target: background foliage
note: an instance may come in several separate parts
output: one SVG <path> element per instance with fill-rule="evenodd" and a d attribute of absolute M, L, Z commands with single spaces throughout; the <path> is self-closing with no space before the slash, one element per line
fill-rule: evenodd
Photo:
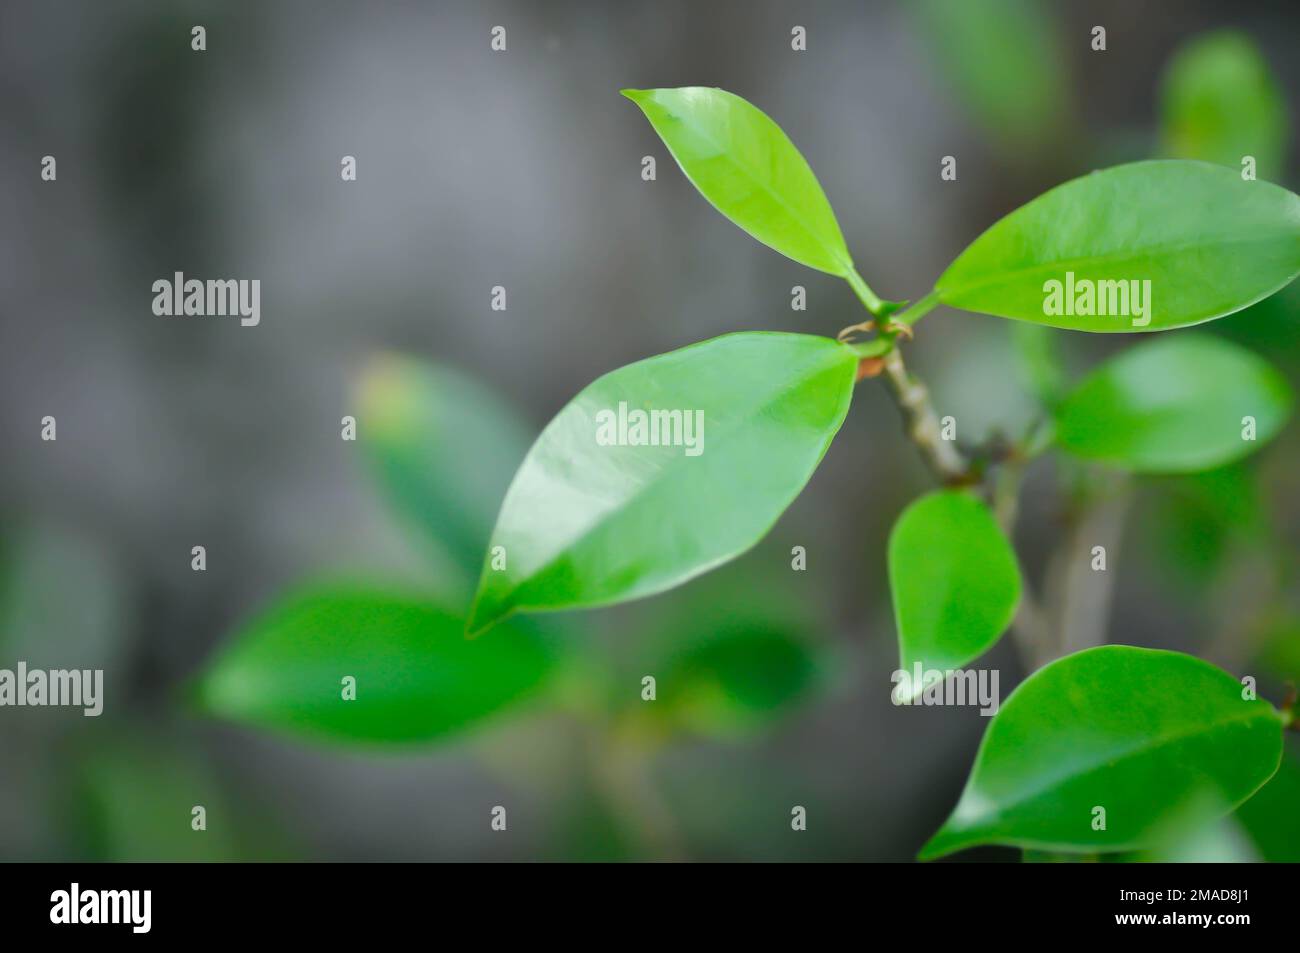
<path fill-rule="evenodd" d="M 0 42 L 17 120 L 0 144 L 0 166 L 22 239 L 7 263 L 0 426 L 10 446 L 29 446 L 41 414 L 58 415 L 61 438 L 5 467 L 1 662 L 105 667 L 110 709 L 104 716 L 4 710 L 0 850 L 6 858 L 485 857 L 911 858 L 955 804 L 987 722 L 970 710 L 895 708 L 887 701 L 897 650 L 883 553 L 894 517 L 930 485 L 883 394 L 859 387 L 844 431 L 809 487 L 758 548 L 733 565 L 641 604 L 541 620 L 503 698 L 470 698 L 444 723 L 411 726 L 434 745 L 374 750 L 303 740 L 283 712 L 239 706 L 194 682 L 214 659 L 236 701 L 249 684 L 240 636 L 311 610 L 338 622 L 376 592 L 403 600 L 403 619 L 464 610 L 497 504 L 530 439 L 573 394 L 610 369 L 730 330 L 761 328 L 829 333 L 861 317 L 850 289 L 740 239 L 675 170 L 618 88 L 704 84 L 736 90 L 780 118 L 827 187 L 857 266 L 885 297 L 915 293 L 993 220 L 1065 179 L 1099 166 L 1158 156 L 1217 158 L 1243 137 L 1263 143 L 1260 176 L 1295 187 L 1295 12 L 1280 5 L 1093 6 L 988 3 L 814 4 L 795 18 L 782 3 L 628 6 L 593 17 L 588 4 L 392 8 L 384 18 L 288 3 L 236 12 L 205 4 L 81 10 L 84 31 L 39 4 L 7 6 Z M 1133 486 L 1098 602 L 1107 640 L 1194 652 L 1233 672 L 1256 671 L 1266 698 L 1297 676 L 1296 438 L 1293 426 L 1259 456 L 1191 477 L 1143 477 Z M 1037 400 L 1050 405 L 1120 342 L 938 312 L 908 355 L 964 427 L 1023 429 Z M 261 328 L 156 322 L 141 289 L 181 263 L 188 273 L 259 276 L 267 290 Z M 1170 855 L 1295 858 L 1295 742 L 1275 780 L 1218 829 L 1170 842 Z M 1294 388 L 1300 368 L 1295 286 L 1204 331 L 1266 355 Z M 1073 494 L 1097 492 L 1095 479 L 1057 482 L 1031 469 L 1016 541 L 1030 565 L 1066 532 Z M 44 152 L 60 156 L 58 190 L 23 187 Z M 638 698 L 644 673 L 681 687 L 652 708 Z M 1005 693 L 1023 672 L 1006 644 L 993 650 Z M 211 52 L 196 59 L 185 43 L 190 22 L 207 22 Z M 342 579 L 350 596 L 280 601 Z M 1109 50 L 1093 55 L 1085 42 L 1094 21 L 1109 25 Z M 199 840 L 187 824 L 192 803 L 208 806 L 210 830 Z M 488 831 L 491 805 L 511 807 L 509 836 Z M 509 26 L 509 53 L 487 53 L 488 27 Z M 358 154 L 360 181 L 340 185 L 337 158 Z M 355 412 L 363 439 L 339 442 L 337 419 Z M 808 26 L 809 53 L 788 50 L 791 23 Z M 958 182 L 939 182 L 938 158 L 958 156 Z M 789 831 L 790 805 L 809 807 L 809 831 Z M 659 156 L 659 181 L 639 181 L 640 156 Z M 487 309 L 493 284 L 509 287 L 508 312 Z M 209 571 L 189 571 L 193 544 L 208 545 Z M 792 285 L 808 287 L 809 311 L 788 310 Z M 793 545 L 807 547 L 808 571 L 789 570 Z M 203 716 L 219 701 L 231 724 Z"/>

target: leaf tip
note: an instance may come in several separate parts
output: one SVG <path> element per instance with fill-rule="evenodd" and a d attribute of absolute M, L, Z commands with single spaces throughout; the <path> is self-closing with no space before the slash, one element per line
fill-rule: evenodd
<path fill-rule="evenodd" d="M 475 601 L 471 608 L 465 625 L 464 632 L 466 639 L 475 639 L 504 619 L 513 612 L 513 608 L 502 605 L 499 601 L 480 596 Z"/>
<path fill-rule="evenodd" d="M 927 862 L 939 859 L 960 850 L 966 845 L 956 836 L 951 831 L 946 823 L 924 843 L 918 851 L 916 856 L 918 861 Z"/>

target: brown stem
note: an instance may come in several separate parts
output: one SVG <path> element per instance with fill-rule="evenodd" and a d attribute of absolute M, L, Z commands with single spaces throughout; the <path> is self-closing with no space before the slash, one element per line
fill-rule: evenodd
<path fill-rule="evenodd" d="M 908 371 L 899 350 L 895 348 L 885 356 L 882 377 L 902 414 L 907 436 L 918 448 L 926 464 L 938 480 L 945 485 L 970 484 L 975 479 L 969 462 L 953 442 L 942 438 L 938 417 L 931 404 L 928 389 Z"/>

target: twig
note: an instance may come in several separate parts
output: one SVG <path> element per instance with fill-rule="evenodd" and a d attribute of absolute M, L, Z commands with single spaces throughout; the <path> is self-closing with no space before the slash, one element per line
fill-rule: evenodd
<path fill-rule="evenodd" d="M 931 403 L 928 389 L 908 371 L 899 350 L 895 348 L 884 355 L 882 378 L 903 415 L 906 434 L 919 450 L 926 464 L 938 480 L 945 485 L 963 485 L 972 483 L 975 479 L 969 462 L 953 442 L 942 439 L 939 419 Z"/>

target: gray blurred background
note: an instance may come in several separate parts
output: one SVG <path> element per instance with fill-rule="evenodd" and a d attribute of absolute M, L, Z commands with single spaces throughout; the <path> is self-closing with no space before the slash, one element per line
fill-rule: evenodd
<path fill-rule="evenodd" d="M 1256 40 L 1286 93 L 1293 129 L 1300 90 L 1295 3 L 1107 2 L 1049 4 L 1050 98 L 1000 116 L 982 110 L 945 49 L 941 11 L 902 2 L 113 2 L 3 2 L 0 17 L 0 418 L 4 619 L 0 665 L 38 658 L 107 669 L 108 711 L 97 720 L 72 712 L 0 710 L 0 858 L 542 859 L 654 856 L 616 830 L 574 766 L 573 737 L 545 710 L 505 718 L 446 747 L 394 754 L 348 753 L 193 717 L 175 702 L 178 689 L 255 609 L 298 580 L 326 573 L 435 585 L 425 560 L 338 431 L 367 357 L 388 350 L 465 369 L 514 404 L 535 431 L 592 378 L 629 362 L 732 330 L 772 328 L 830 334 L 864 317 L 848 285 L 764 249 L 717 214 L 686 181 L 621 87 L 717 85 L 750 99 L 783 126 L 814 168 L 836 211 L 860 272 L 884 298 L 919 298 L 958 251 L 998 217 L 1052 185 L 1092 168 L 1154 154 L 1160 72 L 1179 43 L 1205 30 L 1234 26 Z M 699 859 L 908 859 L 954 804 L 985 723 L 973 709 L 893 708 L 888 697 L 896 655 L 883 543 L 897 511 L 931 484 L 883 388 L 866 381 L 824 465 L 766 542 L 727 571 L 741 594 L 779 582 L 809 611 L 831 672 L 818 696 L 743 743 L 684 736 L 665 749 L 649 768 L 685 855 Z M 1155 517 L 1160 488 L 1142 489 L 1115 573 L 1109 639 L 1210 654 L 1240 594 L 1181 572 L 1178 551 Z M 1008 322 L 941 309 L 907 347 L 909 362 L 972 438 L 997 425 L 1017 433 L 1034 412 L 1014 369 Z M 262 322 L 153 316 L 151 282 L 174 273 L 262 280 Z M 586 637 L 638 670 L 641 637 L 690 587 L 641 604 L 585 614 Z M 1294 426 L 1253 469 L 1289 546 L 1299 537 Z M 1018 540 L 1033 573 L 1060 530 L 1051 464 L 1031 470 Z M 1268 328 L 1269 349 L 1296 384 L 1297 314 L 1291 307 Z M 197 848 L 160 817 L 189 803 L 209 804 L 210 837 Z M 1128 342 L 1059 333 L 1061 348 L 1077 370 Z M 1001 669 L 1004 695 L 1023 674 L 1006 641 L 983 664 Z M 485 812 L 495 803 L 512 805 L 509 836 L 490 833 Z M 790 804 L 808 806 L 807 834 L 791 835 Z M 791 546 L 808 548 L 808 572 L 787 571 Z M 1108 51 L 1089 51 L 1092 25 L 1108 27 Z M 208 571 L 190 571 L 190 546 L 207 546 Z M 508 51 L 490 52 L 489 28 L 507 27 Z M 939 181 L 942 156 L 958 157 L 958 181 Z M 341 156 L 357 156 L 358 181 L 340 181 Z M 39 440 L 42 416 L 58 418 L 58 442 Z M 40 158 L 57 157 L 58 182 L 40 181 Z M 808 311 L 790 311 L 791 286 L 807 287 Z M 489 309 L 491 286 L 508 288 L 508 311 Z M 790 50 L 791 26 L 807 27 L 808 51 Z M 190 51 L 193 24 L 207 27 L 207 52 Z M 658 181 L 641 181 L 641 156 L 657 157 Z"/>

